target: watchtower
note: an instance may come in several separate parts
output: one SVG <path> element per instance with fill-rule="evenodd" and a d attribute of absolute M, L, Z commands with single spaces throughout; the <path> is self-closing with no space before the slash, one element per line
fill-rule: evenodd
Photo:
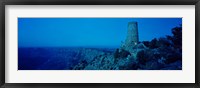
<path fill-rule="evenodd" d="M 129 22 L 128 25 L 128 29 L 127 36 L 125 42 L 126 49 L 127 48 L 129 48 L 133 47 L 138 44 L 139 40 L 138 33 L 138 23 L 136 22 Z"/>

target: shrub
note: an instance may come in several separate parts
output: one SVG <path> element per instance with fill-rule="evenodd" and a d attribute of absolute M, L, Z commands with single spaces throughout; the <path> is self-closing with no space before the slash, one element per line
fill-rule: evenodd
<path fill-rule="evenodd" d="M 173 39 L 172 40 L 176 48 L 182 48 L 182 27 L 176 27 L 172 29 Z"/>
<path fill-rule="evenodd" d="M 159 41 L 155 38 L 152 40 L 151 41 L 149 44 L 149 48 L 151 49 L 158 48 L 157 42 Z"/>
<path fill-rule="evenodd" d="M 149 41 L 143 41 L 142 43 L 147 47 L 149 47 L 150 43 Z"/>
<path fill-rule="evenodd" d="M 170 53 L 172 54 L 168 54 L 167 57 L 166 62 L 167 64 L 172 63 L 176 61 L 183 59 L 182 58 L 181 54 L 175 53 Z"/>
<path fill-rule="evenodd" d="M 114 52 L 114 58 L 119 58 L 119 49 L 115 49 L 117 50 Z"/>
<path fill-rule="evenodd" d="M 168 38 L 159 38 L 158 42 L 157 43 L 158 46 L 164 48 L 169 47 L 171 45 L 169 40 L 166 39 Z"/>
<path fill-rule="evenodd" d="M 145 50 L 142 50 L 137 53 L 138 62 L 142 64 L 145 64 L 147 61 L 149 57 L 146 53 Z"/>
<path fill-rule="evenodd" d="M 129 55 L 131 55 L 131 53 L 123 49 L 119 52 L 119 57 L 124 58 L 125 58 Z"/>
<path fill-rule="evenodd" d="M 114 52 L 114 58 L 125 58 L 129 55 L 131 55 L 130 52 L 127 51 L 123 49 L 122 48 L 120 52 L 119 49 L 115 49 L 117 50 Z"/>

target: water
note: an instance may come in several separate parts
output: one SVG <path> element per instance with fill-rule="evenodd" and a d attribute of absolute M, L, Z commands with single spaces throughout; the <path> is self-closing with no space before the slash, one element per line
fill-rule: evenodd
<path fill-rule="evenodd" d="M 86 59 L 87 61 L 91 61 L 91 59 L 97 55 L 104 52 L 113 52 L 114 50 L 115 49 L 97 48 L 79 48 L 61 47 L 37 47 L 35 48 L 18 48 L 18 70 L 70 70 L 83 59 Z"/>

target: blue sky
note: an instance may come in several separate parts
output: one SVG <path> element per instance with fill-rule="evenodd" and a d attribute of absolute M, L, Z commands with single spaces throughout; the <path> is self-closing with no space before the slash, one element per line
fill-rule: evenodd
<path fill-rule="evenodd" d="M 21 47 L 119 47 L 121 43 L 121 41 L 125 41 L 126 36 L 127 32 L 127 28 L 128 22 L 130 22 L 134 21 L 138 22 L 139 40 L 142 41 L 149 41 L 153 39 L 154 38 L 164 37 L 167 35 L 172 35 L 171 33 L 171 29 L 182 24 L 182 18 L 18 18 L 18 46 Z"/>

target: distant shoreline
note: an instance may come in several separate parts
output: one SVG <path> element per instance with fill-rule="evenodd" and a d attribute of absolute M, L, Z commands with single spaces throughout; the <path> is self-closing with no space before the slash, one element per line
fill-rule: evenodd
<path fill-rule="evenodd" d="M 120 47 L 75 47 L 61 46 L 55 46 L 51 47 L 53 46 L 44 47 L 40 46 L 41 47 L 17 47 L 20 48 L 90 48 L 103 49 L 116 49 Z"/>

